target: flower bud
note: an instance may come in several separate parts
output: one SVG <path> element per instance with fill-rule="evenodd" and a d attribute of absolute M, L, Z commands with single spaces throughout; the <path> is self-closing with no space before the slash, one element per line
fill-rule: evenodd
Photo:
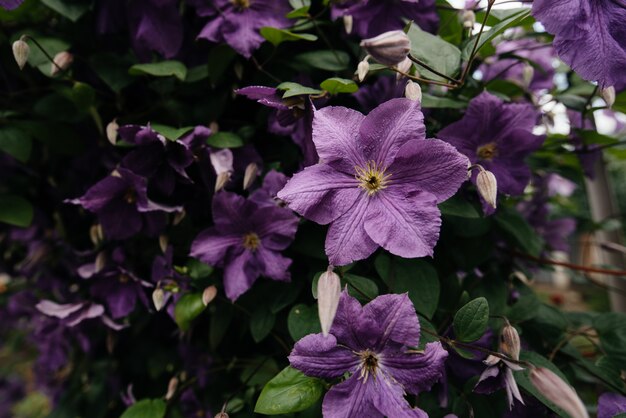
<path fill-rule="evenodd" d="M 471 10 L 465 10 L 461 15 L 461 20 L 464 29 L 472 29 L 474 26 L 476 22 L 476 18 L 475 13 Z"/>
<path fill-rule="evenodd" d="M 213 418 L 229 418 L 229 415 L 225 412 L 220 412 Z"/>
<path fill-rule="evenodd" d="M 392 67 L 402 62 L 409 55 L 411 44 L 409 37 L 401 30 L 396 30 L 383 33 L 373 38 L 363 40 L 360 45 L 377 61 L 382 64 Z"/>
<path fill-rule="evenodd" d="M 97 254 L 94 267 L 95 273 L 98 273 L 103 270 L 106 265 L 107 261 L 107 255 L 105 251 L 102 251 Z"/>
<path fill-rule="evenodd" d="M 215 187 L 215 192 L 216 192 L 222 189 L 226 184 L 230 178 L 231 174 L 230 172 L 221 172 L 217 177 Z"/>
<path fill-rule="evenodd" d="M 23 69 L 28 59 L 30 52 L 30 48 L 28 44 L 24 40 L 24 36 L 19 39 L 12 44 L 12 49 L 14 58 L 20 69 Z"/>
<path fill-rule="evenodd" d="M 106 135 L 108 140 L 112 145 L 116 144 L 119 126 L 116 121 L 116 119 L 114 119 L 106 125 Z"/>
<path fill-rule="evenodd" d="M 589 418 L 589 415 L 583 403 L 574 389 L 548 368 L 538 367 L 532 369 L 530 373 L 530 378 L 532 383 L 542 395 L 569 414 L 570 418 Z"/>
<path fill-rule="evenodd" d="M 98 246 L 103 240 L 104 239 L 103 235 L 103 231 L 101 225 L 99 224 L 95 224 L 97 225 L 92 225 L 89 232 L 90 235 L 90 239 L 94 246 Z"/>
<path fill-rule="evenodd" d="M 496 178 L 493 173 L 487 170 L 481 169 L 478 174 L 476 180 L 476 186 L 479 193 L 488 204 L 494 208 L 496 208 L 497 192 L 497 182 Z"/>
<path fill-rule="evenodd" d="M 525 87 L 529 87 L 533 79 L 535 70 L 534 70 L 533 66 L 527 63 L 525 63 L 522 70 L 522 80 L 523 84 Z"/>
<path fill-rule="evenodd" d="M 153 291 L 152 296 L 153 303 L 154 305 L 156 310 L 159 311 L 162 309 L 165 303 L 165 296 L 164 292 L 161 288 L 157 288 Z"/>
<path fill-rule="evenodd" d="M 411 100 L 421 102 L 422 98 L 422 91 L 420 85 L 416 82 L 409 80 L 406 85 L 405 90 L 405 97 Z"/>
<path fill-rule="evenodd" d="M 73 62 L 74 58 L 72 54 L 66 51 L 63 51 L 56 54 L 53 60 L 54 61 L 51 65 L 51 70 L 50 72 L 51 76 L 54 76 L 61 72 L 66 70 L 70 67 Z"/>
<path fill-rule="evenodd" d="M 165 396 L 165 400 L 170 400 L 175 394 L 178 387 L 179 381 L 180 380 L 176 377 L 172 377 L 169 382 L 167 392 Z"/>
<path fill-rule="evenodd" d="M 350 15 L 347 15 L 343 16 L 343 22 L 346 34 L 351 34 L 353 26 L 353 17 Z"/>
<path fill-rule="evenodd" d="M 162 235 L 159 236 L 159 246 L 162 252 L 165 253 L 167 249 L 169 241 L 169 239 L 167 235 L 162 234 Z"/>
<path fill-rule="evenodd" d="M 328 270 L 320 276 L 317 287 L 318 311 L 322 332 L 324 336 L 328 335 L 334 319 L 338 306 L 341 293 L 340 277 L 332 271 L 332 266 L 329 266 Z"/>
<path fill-rule="evenodd" d="M 360 62 L 359 63 L 357 69 L 357 75 L 360 82 L 362 82 L 365 78 L 366 77 L 368 72 L 369 72 L 369 66 L 368 57 L 365 58 L 365 59 Z"/>
<path fill-rule="evenodd" d="M 175 213 L 174 217 L 172 222 L 174 226 L 180 224 L 185 217 L 186 216 L 186 212 L 184 208 L 183 207 L 180 211 Z"/>
<path fill-rule="evenodd" d="M 205 306 L 208 306 L 215 298 L 217 294 L 217 287 L 212 285 L 205 288 L 202 294 L 202 301 Z"/>
<path fill-rule="evenodd" d="M 500 352 L 506 355 L 514 360 L 519 360 L 519 356 L 521 347 L 520 338 L 518 333 L 516 329 L 507 321 L 506 325 L 503 327 L 500 338 Z"/>
<path fill-rule="evenodd" d="M 243 183 L 243 189 L 245 190 L 249 188 L 253 183 L 257 176 L 258 172 L 258 168 L 257 164 L 253 162 L 253 163 L 248 164 L 248 165 L 245 170 L 244 178 Z"/>
<path fill-rule="evenodd" d="M 605 102 L 607 106 L 607 107 L 612 108 L 615 102 L 616 96 L 615 86 L 610 86 L 605 88 L 601 90 L 601 96 Z"/>

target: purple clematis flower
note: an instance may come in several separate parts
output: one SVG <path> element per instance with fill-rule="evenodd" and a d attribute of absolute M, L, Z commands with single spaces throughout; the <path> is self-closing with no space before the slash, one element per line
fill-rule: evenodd
<path fill-rule="evenodd" d="M 322 162 L 297 173 L 277 195 L 292 209 L 319 224 L 330 224 L 326 240 L 326 253 L 332 265 L 343 265 L 368 257 L 380 246 L 401 257 L 420 257 L 432 254 L 439 235 L 441 220 L 437 204 L 453 196 L 467 177 L 468 160 L 452 147 L 437 139 L 425 139 L 425 129 L 419 102 L 401 98 L 391 100 L 379 106 L 366 116 L 354 110 L 342 107 L 327 107 L 315 112 L 313 123 L 313 139 Z"/>
<path fill-rule="evenodd" d="M 523 160 L 542 145 L 546 136 L 533 134 L 532 130 L 537 120 L 537 113 L 530 104 L 505 104 L 502 100 L 491 94 L 484 92 L 471 101 L 467 110 L 462 119 L 448 126 L 439 132 L 439 137 L 455 146 L 459 151 L 468 157 L 471 163 L 479 164 L 494 174 L 497 180 L 498 191 L 505 194 L 520 195 L 530 180 L 531 172 Z M 476 178 L 476 170 L 474 170 L 473 182 Z"/>
<path fill-rule="evenodd" d="M 354 96 L 365 112 L 369 112 L 382 103 L 392 99 L 404 97 L 406 81 L 402 80 L 398 80 L 396 76 L 381 76 L 372 84 L 365 86 L 361 86 Z"/>
<path fill-rule="evenodd" d="M 412 20 L 423 30 L 433 33 L 437 31 L 439 20 L 435 5 L 435 0 L 348 0 L 337 3 L 333 6 L 331 15 L 333 19 L 343 16 L 353 16 L 353 31 L 363 38 L 370 38 L 388 31 L 404 29 L 405 19 Z"/>
<path fill-rule="evenodd" d="M 599 397 L 598 404 L 598 411 L 597 418 L 612 418 L 617 415 L 622 413 L 626 413 L 626 397 L 616 393 L 604 393 Z"/>
<path fill-rule="evenodd" d="M 473 391 L 482 394 L 490 394 L 500 389 L 505 388 L 509 405 L 509 409 L 513 409 L 513 406 L 516 400 L 520 403 L 525 404 L 513 375 L 513 371 L 519 371 L 524 369 L 514 363 L 508 361 L 492 355 L 490 355 L 484 362 L 488 367 L 482 373 Z"/>
<path fill-rule="evenodd" d="M 225 42 L 240 54 L 247 58 L 251 57 L 253 51 L 257 49 L 265 39 L 260 35 L 259 30 L 263 27 L 286 28 L 290 23 L 286 16 L 291 10 L 288 0 L 192 0 L 191 4 L 196 8 L 196 13 L 202 17 L 210 17 L 209 21 L 201 31 L 198 37 L 213 42 Z"/>
<path fill-rule="evenodd" d="M 283 204 L 276 197 L 278 192 L 286 185 L 288 178 L 283 174 L 274 170 L 270 170 L 265 176 L 261 187 L 252 193 L 249 198 L 260 206 L 269 205 L 274 206 Z"/>
<path fill-rule="evenodd" d="M 143 177 L 139 176 L 124 168 L 118 168 L 114 173 L 95 184 L 80 198 L 71 200 L 68 202 L 79 205 L 92 212 L 97 214 L 105 235 L 112 239 L 127 239 L 144 229 L 148 235 L 154 235 L 165 226 L 165 213 L 179 211 L 180 207 L 171 207 L 158 204 L 149 200 L 147 194 L 147 180 Z"/>
<path fill-rule="evenodd" d="M 0 7 L 5 8 L 3 9 L 11 10 L 15 9 L 20 6 L 23 2 L 25 0 L 0 0 Z"/>
<path fill-rule="evenodd" d="M 281 251 L 287 248 L 294 239 L 297 228 L 298 219 L 289 210 L 272 205 L 260 206 L 253 201 L 230 192 L 220 192 L 213 198 L 213 214 L 214 226 L 200 233 L 192 243 L 190 255 L 210 265 L 224 268 L 224 286 L 227 297 L 234 301 L 251 287 L 258 277 L 265 276 L 275 280 L 290 281 L 289 267 L 292 261 L 281 255 Z"/>
<path fill-rule="evenodd" d="M 533 16 L 542 23 L 548 32 L 555 35 L 553 45 L 560 58 L 583 78 L 590 81 L 597 81 L 601 88 L 612 86 L 626 86 L 626 26 L 626 2 L 622 0 L 607 0 L 603 1 L 589 0 L 577 0 L 573 1 L 559 0 L 537 0 L 533 2 L 532 12 Z"/>
<path fill-rule="evenodd" d="M 349 372 L 347 379 L 331 388 L 325 396 L 322 407 L 324 418 L 337 418 L 366 417 L 370 418 L 395 417 L 427 418 L 427 413 L 417 408 L 412 408 L 404 397 L 406 393 L 417 394 L 428 389 L 441 378 L 445 359 L 448 353 L 439 342 L 428 343 L 423 351 L 416 351 L 420 338 L 420 325 L 414 308 L 407 295 L 381 295 L 363 307 L 344 290 L 341 296 L 336 315 L 328 337 L 320 333 L 307 335 L 296 343 L 289 357 L 292 366 L 310 376 L 334 380 Z"/>

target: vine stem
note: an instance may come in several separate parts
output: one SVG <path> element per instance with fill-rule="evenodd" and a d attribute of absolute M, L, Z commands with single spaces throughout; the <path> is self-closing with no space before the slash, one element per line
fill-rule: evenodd
<path fill-rule="evenodd" d="M 29 35 L 22 35 L 21 38 L 23 40 L 29 40 L 33 42 L 37 47 L 46 57 L 60 72 L 64 72 L 65 70 L 58 65 L 51 56 L 35 38 Z"/>
<path fill-rule="evenodd" d="M 448 80 L 452 83 L 454 84 L 458 84 L 458 80 L 457 80 L 442 73 L 434 69 L 425 63 L 418 59 L 414 57 L 409 53 L 408 58 L 413 62 L 431 72 L 439 76 Z"/>
<path fill-rule="evenodd" d="M 566 262 L 553 260 L 541 257 L 536 257 L 528 254 L 522 253 L 516 251 L 512 251 L 512 254 L 517 257 L 526 259 L 537 262 L 537 263 L 553 265 L 565 267 L 570 269 L 584 272 L 589 273 L 593 273 L 604 274 L 614 276 L 626 276 L 626 271 L 622 270 L 618 270 L 601 268 L 592 267 Z"/>
<path fill-rule="evenodd" d="M 489 0 L 485 15 L 481 24 L 481 26 L 472 50 L 468 63 L 463 72 L 460 82 L 461 85 L 464 84 L 466 78 L 473 63 L 475 58 L 478 51 L 478 45 L 491 10 L 496 0 Z"/>

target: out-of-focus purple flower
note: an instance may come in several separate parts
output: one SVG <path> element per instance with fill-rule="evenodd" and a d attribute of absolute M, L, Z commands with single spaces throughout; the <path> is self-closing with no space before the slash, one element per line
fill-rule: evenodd
<path fill-rule="evenodd" d="M 160 195 L 169 196 L 173 193 L 177 182 L 191 182 L 185 170 L 193 161 L 193 155 L 187 144 L 180 140 L 169 140 L 149 127 L 150 126 L 127 125 L 119 127 L 118 131 L 119 137 L 137 147 L 123 158 L 121 166 L 130 170 L 137 175 L 148 178 L 148 188 L 154 188 Z"/>
<path fill-rule="evenodd" d="M 581 112 L 578 112 L 568 109 L 567 113 L 571 128 L 570 137 L 571 141 L 575 148 L 574 152 L 577 156 L 580 162 L 582 170 L 586 177 L 593 179 L 595 175 L 595 169 L 596 163 L 602 156 L 602 151 L 598 144 L 586 144 L 581 135 L 579 135 L 578 130 L 595 130 L 594 122 L 589 119 L 586 119 Z"/>
<path fill-rule="evenodd" d="M 483 75 L 483 80 L 488 81 L 495 79 L 505 79 L 519 84 L 532 90 L 548 89 L 552 88 L 555 71 L 552 65 L 554 57 L 554 50 L 550 44 L 541 43 L 533 39 L 520 39 L 522 40 L 507 41 L 497 44 L 496 49 L 496 56 L 489 59 L 490 62 L 482 65 L 479 68 Z M 537 65 L 537 68 L 532 65 L 516 57 L 521 57 L 526 59 Z M 498 58 L 503 55 L 515 55 L 515 57 L 510 57 Z"/>
<path fill-rule="evenodd" d="M 617 415 L 622 413 L 626 413 L 626 397 L 616 393 L 604 393 L 599 397 L 598 404 L 598 411 L 597 418 L 612 418 Z"/>
<path fill-rule="evenodd" d="M 18 7 L 22 4 L 24 0 L 0 0 L 0 7 L 1 7 L 8 10 L 12 10 Z"/>
<path fill-rule="evenodd" d="M 447 353 L 439 342 L 428 343 L 422 352 L 413 351 L 420 343 L 420 325 L 414 308 L 407 295 L 381 295 L 363 307 L 344 290 L 341 297 L 336 315 L 328 337 L 320 333 L 307 335 L 296 343 L 289 357 L 292 366 L 310 376 L 334 380 L 349 372 L 347 379 L 331 388 L 325 396 L 322 406 L 324 417 L 333 418 L 367 417 L 378 418 L 384 416 L 426 418 L 428 414 L 417 408 L 412 408 L 404 397 L 406 393 L 416 394 L 427 390 L 441 378 Z"/>
<path fill-rule="evenodd" d="M 247 58 L 251 57 L 253 51 L 257 49 L 265 39 L 260 35 L 259 30 L 263 27 L 286 28 L 290 23 L 285 16 L 290 12 L 291 8 L 287 0 L 215 0 L 211 1 L 201 0 L 191 0 L 190 2 L 196 9 L 196 13 L 201 17 L 209 17 L 209 21 L 201 31 L 198 37 L 213 42 L 225 42 L 240 54 Z"/>
<path fill-rule="evenodd" d="M 524 403 L 518 387 L 513 375 L 513 371 L 523 370 L 524 369 L 516 364 L 492 355 L 491 355 L 484 361 L 488 366 L 480 376 L 473 392 L 484 394 L 490 394 L 503 388 L 506 390 L 509 405 L 509 409 L 512 409 L 516 399 L 520 403 Z"/>
<path fill-rule="evenodd" d="M 263 180 L 262 187 L 256 190 L 250 195 L 249 199 L 255 202 L 260 206 L 269 205 L 276 205 L 280 203 L 277 197 L 277 193 L 286 185 L 288 178 L 283 174 L 274 170 L 270 170 L 265 176 Z"/>
<path fill-rule="evenodd" d="M 0 418 L 12 418 L 13 414 L 12 410 L 14 405 L 22 400 L 26 394 L 25 387 L 25 383 L 15 377 L 2 377 L 0 380 Z"/>
<path fill-rule="evenodd" d="M 251 287 L 258 277 L 265 276 L 275 280 L 290 281 L 289 267 L 292 261 L 281 255 L 281 251 L 287 248 L 294 239 L 298 221 L 297 217 L 287 209 L 271 205 L 261 206 L 251 200 L 229 192 L 220 192 L 213 198 L 213 214 L 214 226 L 200 233 L 192 244 L 190 255 L 210 265 L 224 268 L 224 286 L 227 297 L 234 301 Z"/>
<path fill-rule="evenodd" d="M 531 172 L 525 162 L 525 158 L 542 145 L 546 136 L 533 134 L 532 130 L 536 124 L 538 115 L 533 107 L 529 104 L 505 104 L 502 100 L 491 94 L 484 92 L 471 101 L 467 110 L 462 119 L 448 126 L 439 132 L 438 136 L 453 145 L 462 153 L 468 157 L 471 163 L 479 164 L 494 174 L 497 180 L 498 191 L 505 194 L 518 195 L 523 192 L 530 179 Z M 475 183 L 477 169 L 473 171 L 472 179 Z"/>
<path fill-rule="evenodd" d="M 327 107 L 315 112 L 313 124 L 313 137 L 321 162 L 296 174 L 277 195 L 295 211 L 319 224 L 331 224 L 326 239 L 326 252 L 332 265 L 342 265 L 368 257 L 380 246 L 397 255 L 405 257 L 419 257 L 431 255 L 438 239 L 441 220 L 437 204 L 451 197 L 467 178 L 467 159 L 446 143 L 437 139 L 426 139 L 423 118 L 418 102 L 407 99 L 394 99 L 379 106 L 366 116 L 354 110 L 342 107 Z"/>
<path fill-rule="evenodd" d="M 148 235 L 155 235 L 165 226 L 165 213 L 179 211 L 181 207 L 172 207 L 158 204 L 150 200 L 147 195 L 147 179 L 137 175 L 125 168 L 117 168 L 112 175 L 108 176 L 91 187 L 82 197 L 68 201 L 81 206 L 97 215 L 106 236 L 111 239 L 126 239 L 138 233 L 143 229 Z"/>
<path fill-rule="evenodd" d="M 275 134 L 280 135 L 291 136 L 293 140 L 300 148 L 304 157 L 303 165 L 308 166 L 318 162 L 318 157 L 312 139 L 311 127 L 313 114 L 313 106 L 310 100 L 303 96 L 296 96 L 285 99 L 281 98 L 280 91 L 274 88 L 262 86 L 250 86 L 236 90 L 236 93 L 244 96 L 270 108 L 275 109 L 271 114 L 268 121 L 268 131 Z"/>
<path fill-rule="evenodd" d="M 592 0 L 577 0 L 573 2 L 548 0 L 537 0 L 533 2 L 532 12 L 533 16 L 542 23 L 548 32 L 555 35 L 553 45 L 560 58 L 583 78 L 590 81 L 597 81 L 601 88 L 626 84 L 626 78 L 626 27 L 624 23 L 626 19 L 626 5 L 623 0 L 596 1 Z"/>
<path fill-rule="evenodd" d="M 398 80 L 395 76 L 380 76 L 374 83 L 365 86 L 361 86 L 354 96 L 361 106 L 364 112 L 368 113 L 381 104 L 391 99 L 403 97 L 406 83 L 407 82 Z"/>
<path fill-rule="evenodd" d="M 437 31 L 439 20 L 435 5 L 435 0 L 348 0 L 334 3 L 331 14 L 333 19 L 343 16 L 353 16 L 353 31 L 363 38 L 370 38 L 388 31 L 404 29 L 406 19 L 414 21 L 421 29 L 433 33 Z"/>

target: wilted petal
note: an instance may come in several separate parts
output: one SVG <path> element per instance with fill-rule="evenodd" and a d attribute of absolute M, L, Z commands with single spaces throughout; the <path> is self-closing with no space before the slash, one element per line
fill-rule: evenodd
<path fill-rule="evenodd" d="M 337 345 L 337 339 L 331 334 L 325 337 L 321 334 L 310 334 L 299 340 L 295 345 L 289 357 L 290 364 L 301 371 L 310 376 L 332 379 L 343 375 L 345 372 L 353 370 L 359 364 L 359 358 L 349 349 Z"/>

